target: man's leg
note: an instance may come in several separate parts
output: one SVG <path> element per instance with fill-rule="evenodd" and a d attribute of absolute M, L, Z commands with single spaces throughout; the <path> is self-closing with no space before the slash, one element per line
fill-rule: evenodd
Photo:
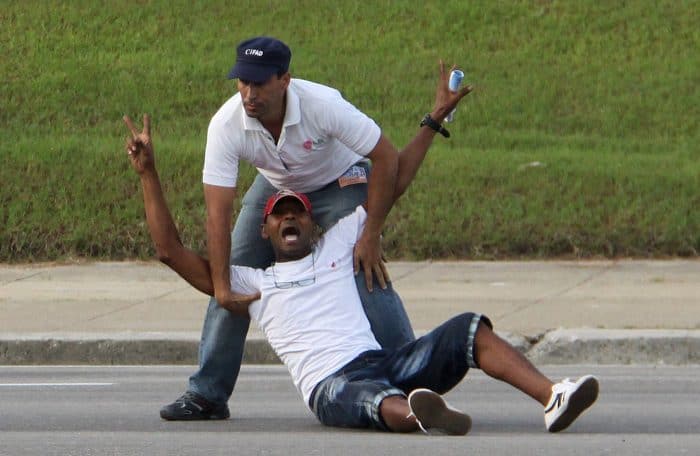
<path fill-rule="evenodd" d="M 175 402 L 161 409 L 161 416 L 166 419 L 176 420 L 185 419 L 223 419 L 229 416 L 227 402 L 234 388 L 240 369 L 245 340 L 250 322 L 249 318 L 232 314 L 222 307 L 212 298 L 209 303 L 203 327 L 199 350 L 199 370 L 189 378 L 189 392 Z M 265 202 L 276 190 L 261 175 L 257 175 L 253 183 L 244 197 L 232 234 L 231 264 L 262 268 L 267 267 L 273 260 L 274 254 L 268 240 L 261 238 L 260 225 Z"/>
<path fill-rule="evenodd" d="M 371 293 L 367 290 L 364 272 L 355 276 L 356 285 L 364 311 L 370 323 L 371 329 L 378 343 L 386 350 L 394 350 L 416 339 L 408 316 L 402 301 L 391 282 L 387 283 L 387 288 L 383 289 L 375 283 Z"/>
<path fill-rule="evenodd" d="M 426 387 L 442 392 L 449 390 L 463 378 L 469 368 L 477 365 L 472 358 L 474 337 L 477 327 L 482 320 L 489 324 L 488 319 L 474 314 L 463 314 L 445 323 L 428 334 L 391 352 L 381 351 L 367 352 L 321 382 L 314 392 L 311 406 L 320 421 L 324 424 L 338 426 L 371 427 L 399 432 L 409 432 L 418 428 L 419 421 L 423 428 L 429 428 L 453 435 L 467 434 L 471 426 L 471 419 L 467 415 L 452 409 L 435 393 L 418 398 L 414 403 L 417 409 L 411 409 L 406 393 Z"/>
<path fill-rule="evenodd" d="M 378 361 L 384 358 L 384 352 L 378 350 L 363 353 L 348 364 L 319 383 L 313 393 L 310 406 L 320 422 L 327 426 L 365 428 L 370 428 L 400 432 L 409 432 L 418 429 L 415 421 L 406 420 L 408 408 L 399 420 L 393 420 L 394 413 L 387 414 L 386 410 L 406 401 L 406 396 L 401 390 L 391 385 L 388 381 L 376 368 Z M 385 420 L 384 416 L 389 416 L 389 420 Z"/>
<path fill-rule="evenodd" d="M 190 379 L 190 390 L 194 391 L 213 402 L 219 403 L 228 401 L 233 389 L 239 373 L 245 341 L 250 322 L 250 318 L 235 315 L 223 308 L 212 298 L 209 303 L 200 345 L 200 369 Z M 232 234 L 231 264 L 260 268 L 264 268 L 270 265 L 275 258 L 270 242 L 261 237 L 260 226 L 266 201 L 276 190 L 264 177 L 258 174 L 244 197 Z"/>
<path fill-rule="evenodd" d="M 420 427 L 424 432 L 454 435 L 464 435 L 471 429 L 471 418 L 466 414 L 452 408 L 435 391 L 443 393 L 454 387 L 466 374 L 469 368 L 477 366 L 473 356 L 473 349 L 475 333 L 481 322 L 490 323 L 486 318 L 476 314 L 467 313 L 453 318 L 428 334 L 389 353 L 377 365 L 377 369 L 387 378 L 388 382 L 408 394 L 408 399 L 404 396 L 390 397 L 383 401 L 379 409 L 381 418 L 391 429 L 406 431 Z"/>
<path fill-rule="evenodd" d="M 365 353 L 319 385 L 315 394 L 322 399 L 316 399 L 317 404 L 312 405 L 323 424 L 339 425 L 338 422 L 352 422 L 353 411 L 360 410 L 365 422 L 370 421 L 373 427 L 389 429 L 401 432 L 416 429 L 416 419 L 433 419 L 432 409 L 424 416 L 412 417 L 406 395 L 417 389 L 426 388 L 443 393 L 454 387 L 466 374 L 470 367 L 477 367 L 472 355 L 476 329 L 482 320 L 489 324 L 488 319 L 474 314 L 464 314 L 454 318 L 422 337 L 404 345 L 397 350 L 387 352 L 383 351 Z M 438 406 L 438 414 L 435 421 L 423 423 L 424 427 L 431 427 L 450 434 L 463 434 L 469 431 L 471 421 L 467 414 L 452 411 L 443 400 Z M 394 393 L 381 396 L 370 389 L 371 382 L 382 381 L 394 389 Z"/>
<path fill-rule="evenodd" d="M 406 345 L 387 358 L 388 377 L 391 383 L 405 391 L 427 388 L 442 394 L 456 385 L 471 367 L 480 368 L 490 376 L 508 383 L 530 396 L 545 406 L 545 425 L 550 432 L 557 432 L 564 429 L 596 400 L 598 393 L 598 383 L 594 376 L 584 376 L 576 382 L 565 381 L 555 384 L 545 376 L 521 353 L 494 333 L 490 321 L 486 318 L 476 314 L 466 313 L 453 318 L 413 343 Z"/>
<path fill-rule="evenodd" d="M 383 366 L 391 383 L 402 389 L 407 394 L 413 390 L 421 388 L 428 388 L 441 394 L 445 393 L 458 384 L 472 367 L 479 367 L 475 352 L 475 337 L 480 326 L 491 326 L 490 320 L 482 315 L 471 313 L 464 313 L 449 320 L 427 334 L 404 346 L 388 355 Z"/>
<path fill-rule="evenodd" d="M 376 283 L 371 294 L 367 289 L 363 273 L 356 274 L 356 283 L 362 304 L 369 321 L 375 337 L 382 347 L 386 349 L 395 349 L 415 339 L 410 322 L 402 302 L 391 283 L 383 291 Z M 363 183 L 341 186 L 337 180 L 319 190 L 308 193 L 312 206 L 314 220 L 326 231 L 341 218 L 351 213 L 360 205 L 366 201 L 367 195 L 367 184 Z M 368 176 L 370 167 L 364 164 L 354 166 L 363 166 Z"/>
<path fill-rule="evenodd" d="M 476 358 L 481 369 L 487 374 L 492 377 L 505 382 L 515 387 L 545 406 L 550 397 L 553 383 L 545 376 L 520 352 L 493 332 L 489 327 L 483 326 L 478 329 L 475 338 Z"/>
<path fill-rule="evenodd" d="M 490 376 L 503 381 L 515 387 L 539 402 L 544 407 L 545 425 L 549 432 L 558 432 L 565 429 L 596 401 L 599 388 L 598 381 L 594 376 L 586 375 L 573 382 L 567 379 L 555 384 L 545 376 L 521 353 L 494 333 L 490 328 L 483 327 L 478 330 L 475 338 L 476 354 L 481 369 Z"/>

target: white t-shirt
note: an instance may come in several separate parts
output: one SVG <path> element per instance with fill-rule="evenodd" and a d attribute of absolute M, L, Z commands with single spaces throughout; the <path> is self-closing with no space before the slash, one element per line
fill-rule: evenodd
<path fill-rule="evenodd" d="M 249 314 L 259 325 L 272 347 L 288 369 L 296 386 L 307 405 L 314 387 L 322 380 L 367 350 L 380 349 L 363 309 L 357 290 L 353 272 L 353 248 L 361 232 L 366 216 L 365 209 L 359 206 L 356 211 L 342 219 L 324 234 L 312 254 L 296 261 L 277 263 L 265 270 L 232 266 L 231 276 L 232 290 L 243 293 L 253 293 L 260 289 L 262 298 L 249 306 Z M 289 282 L 310 282 L 314 278 L 314 283 L 303 286 L 297 285 L 285 288 Z"/>
<path fill-rule="evenodd" d="M 379 141 L 381 130 L 375 122 L 344 99 L 338 91 L 323 85 L 299 79 L 292 79 L 287 90 L 287 105 L 282 131 L 277 145 L 271 135 L 258 120 L 247 116 L 243 107 L 240 93 L 236 94 L 223 105 L 211 120 L 208 131 L 203 174 L 203 183 L 226 187 L 236 187 L 239 160 L 247 160 L 278 189 L 291 189 L 301 193 L 314 191 L 337 179 L 353 164 L 358 162 L 374 148 Z"/>

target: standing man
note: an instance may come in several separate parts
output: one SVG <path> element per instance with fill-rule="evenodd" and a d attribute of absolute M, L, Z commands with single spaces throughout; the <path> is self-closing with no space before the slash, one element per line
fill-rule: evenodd
<path fill-rule="evenodd" d="M 395 190 L 399 153 L 372 120 L 344 99 L 336 89 L 291 77 L 289 71 L 291 52 L 285 44 L 275 38 L 257 37 L 238 44 L 236 62 L 228 77 L 237 80 L 238 93 L 228 100 L 212 118 L 208 130 L 203 177 L 207 214 L 207 246 L 214 292 L 206 314 L 199 351 L 199 370 L 190 377 L 188 391 L 173 403 L 161 408 L 161 418 L 172 420 L 227 419 L 230 415 L 227 404 L 239 373 L 245 339 L 251 320 L 228 311 L 259 297 L 235 294 L 230 288 L 230 263 L 262 269 L 273 263 L 274 254 L 269 243 L 259 236 L 260 215 L 268 198 L 279 189 L 290 189 L 307 194 L 314 208 L 315 221 L 325 230 L 367 200 L 367 220 L 354 250 L 353 259 L 358 291 L 375 337 L 383 348 L 396 348 L 415 338 L 402 303 L 393 290 L 381 258 L 380 234 Z M 231 222 L 240 159 L 253 163 L 259 173 L 243 198 L 241 208 L 232 233 Z M 380 287 L 373 287 L 373 275 Z M 433 112 L 433 120 L 442 120 Z"/>

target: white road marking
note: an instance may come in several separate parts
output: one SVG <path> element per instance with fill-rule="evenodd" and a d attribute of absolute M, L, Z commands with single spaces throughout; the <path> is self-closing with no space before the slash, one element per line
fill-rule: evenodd
<path fill-rule="evenodd" d="M 97 386 L 111 386 L 115 383 L 84 382 L 77 382 L 75 383 L 0 383 L 0 387 L 74 387 Z"/>

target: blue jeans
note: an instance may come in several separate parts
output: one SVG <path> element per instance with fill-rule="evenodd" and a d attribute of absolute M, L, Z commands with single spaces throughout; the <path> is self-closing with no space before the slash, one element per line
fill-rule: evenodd
<path fill-rule="evenodd" d="M 251 319 L 232 314 L 218 305 L 213 297 L 209 303 L 204 323 L 199 349 L 199 370 L 189 378 L 189 389 L 216 403 L 225 403 L 231 395 L 239 373 L 245 340 Z M 245 195 L 232 234 L 231 264 L 260 268 L 267 268 L 275 258 L 270 242 L 261 237 L 260 227 L 265 203 L 277 190 L 259 173 Z M 365 285 L 364 274 L 360 273 L 356 277 L 358 291 L 373 332 L 381 346 L 387 348 L 397 348 L 415 339 L 407 314 L 399 297 L 390 285 L 385 291 L 376 285 L 370 294 Z M 336 181 L 316 191 L 307 194 L 311 202 L 313 218 L 324 230 L 334 225 L 338 220 L 354 211 L 367 198 L 367 184 L 358 184 L 340 187 Z"/>
<path fill-rule="evenodd" d="M 472 313 L 465 313 L 451 319 L 424 336 L 396 350 L 379 350 L 365 352 L 343 367 L 323 380 L 314 388 L 309 405 L 321 423 L 329 426 L 388 429 L 379 414 L 379 408 L 383 399 L 390 396 L 405 396 L 413 390 L 419 388 L 428 388 L 440 394 L 447 392 L 461 381 L 470 367 L 478 367 L 474 349 L 474 338 L 480 323 L 484 323 L 491 327 L 491 323 L 486 317 Z"/>

